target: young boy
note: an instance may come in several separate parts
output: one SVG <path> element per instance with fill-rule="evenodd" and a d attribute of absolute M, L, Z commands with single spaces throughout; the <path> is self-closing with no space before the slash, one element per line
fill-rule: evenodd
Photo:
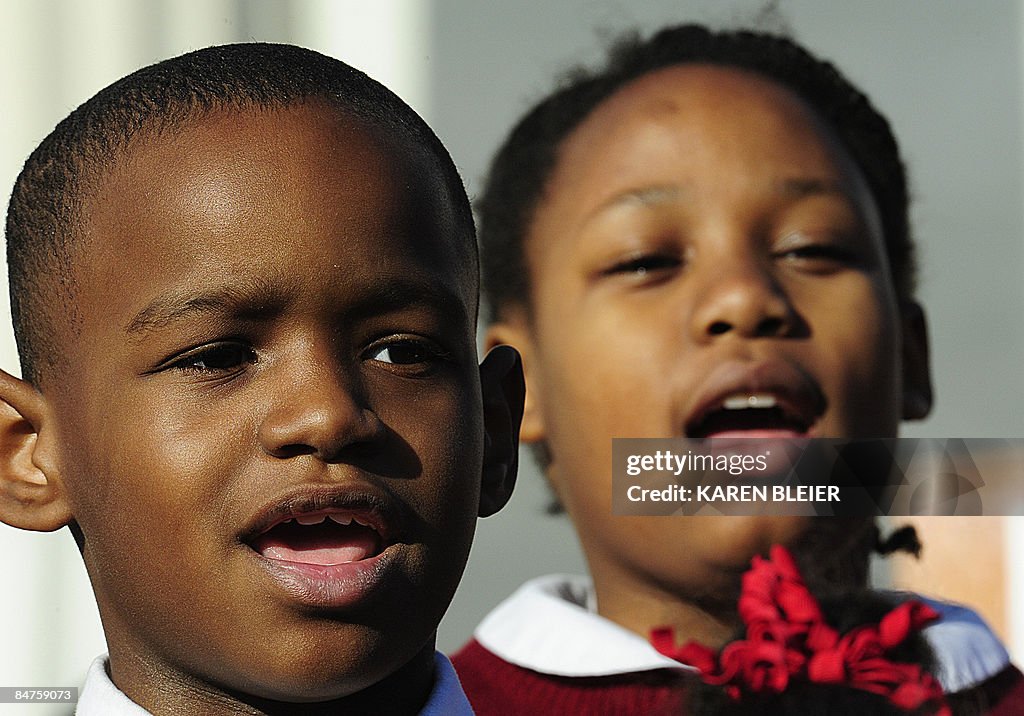
<path fill-rule="evenodd" d="M 515 127 L 494 162 L 480 208 L 485 284 L 493 314 L 489 344 L 510 343 L 522 350 L 528 388 L 522 438 L 539 446 L 548 479 L 579 535 L 593 580 L 548 577 L 529 584 L 490 614 L 454 661 L 477 713 L 672 713 L 684 708 L 688 687 L 680 669 L 646 643 L 652 628 L 671 626 L 679 639 L 720 646 L 735 629 L 739 575 L 774 543 L 792 546 L 813 586 L 831 591 L 862 590 L 877 534 L 872 521 L 763 516 L 703 518 L 614 516 L 612 509 L 611 450 L 613 437 L 871 438 L 895 436 L 900 419 L 921 418 L 930 410 L 931 395 L 923 314 L 913 299 L 913 262 L 903 165 L 886 120 L 837 71 L 786 39 L 686 26 L 618 47 L 602 71 L 577 75 L 530 111 Z M 945 621 L 927 630 L 948 692 L 985 687 L 986 704 L 1001 701 L 1006 683 L 1016 688 L 1016 709 L 1024 702 L 1024 686 L 1001 646 L 971 613 L 945 608 Z"/>
<path fill-rule="evenodd" d="M 110 652 L 93 664 L 79 702 L 78 714 L 470 713 L 450 664 L 434 651 L 434 633 L 461 576 L 477 517 L 501 509 L 514 483 L 516 436 L 522 396 L 517 355 L 505 349 L 476 364 L 477 258 L 468 201 L 450 157 L 423 121 L 389 90 L 340 62 L 297 47 L 254 44 L 209 48 L 145 68 L 103 90 L 64 120 L 30 157 L 16 185 L 6 221 L 12 304 L 24 379 L 0 374 L 0 396 L 6 405 L 0 425 L 0 519 L 30 531 L 71 526 L 92 581 Z"/>

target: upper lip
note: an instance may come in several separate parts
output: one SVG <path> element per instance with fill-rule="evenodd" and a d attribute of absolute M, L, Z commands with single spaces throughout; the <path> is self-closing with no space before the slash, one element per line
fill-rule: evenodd
<path fill-rule="evenodd" d="M 825 411 L 827 402 L 821 389 L 816 382 L 802 370 L 785 360 L 768 360 L 756 362 L 734 360 L 721 364 L 713 370 L 702 390 L 691 403 L 683 425 L 684 435 L 689 435 L 709 415 L 720 408 L 728 397 L 739 394 L 756 395 L 772 395 L 783 412 L 809 428 Z"/>
<path fill-rule="evenodd" d="M 378 488 L 365 484 L 348 484 L 335 486 L 316 485 L 293 489 L 267 504 L 257 512 L 242 531 L 240 537 L 241 541 L 248 543 L 287 520 L 306 515 L 344 514 L 377 531 L 385 545 L 391 543 L 399 533 L 402 523 L 400 507 L 394 499 Z"/>

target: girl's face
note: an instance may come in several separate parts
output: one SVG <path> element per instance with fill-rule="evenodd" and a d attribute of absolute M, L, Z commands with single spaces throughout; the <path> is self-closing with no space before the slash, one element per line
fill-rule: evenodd
<path fill-rule="evenodd" d="M 595 579 L 602 613 L 643 632 L 638 600 L 693 599 L 734 579 L 755 552 L 792 540 L 808 527 L 806 517 L 652 518 L 613 516 L 611 506 L 611 449 L 613 437 L 709 437 L 723 432 L 831 437 L 895 436 L 906 392 L 927 387 L 927 371 L 921 359 L 920 335 L 904 336 L 876 209 L 861 173 L 822 121 L 792 92 L 750 72 L 709 65 L 686 65 L 655 71 L 629 84 L 599 106 L 564 142 L 527 236 L 526 251 L 532 279 L 531 313 L 494 326 L 489 337 L 523 347 L 528 381 L 527 415 L 522 438 L 547 443 L 551 457 L 549 477 L 577 527 Z M 785 420 L 769 410 L 724 411 L 727 397 L 769 394 L 787 406 Z"/>

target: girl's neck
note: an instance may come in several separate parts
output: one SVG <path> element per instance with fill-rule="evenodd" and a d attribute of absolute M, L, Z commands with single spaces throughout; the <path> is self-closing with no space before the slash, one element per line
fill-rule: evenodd
<path fill-rule="evenodd" d="M 596 569 L 593 573 L 597 613 L 648 640 L 652 629 L 671 626 L 680 642 L 692 640 L 716 648 L 724 644 L 734 632 L 738 623 L 736 608 L 739 584 L 737 574 L 734 584 L 722 585 L 718 594 L 708 594 L 706 598 L 683 594 L 681 590 L 637 580 L 613 577 L 604 570 Z"/>

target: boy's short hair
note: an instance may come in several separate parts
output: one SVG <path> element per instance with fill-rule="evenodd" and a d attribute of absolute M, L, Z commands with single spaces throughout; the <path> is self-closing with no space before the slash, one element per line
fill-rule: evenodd
<path fill-rule="evenodd" d="M 24 379 L 36 385 L 62 354 L 55 337 L 55 318 L 60 315 L 74 327 L 76 313 L 73 270 L 76 248 L 81 238 L 82 209 L 91 192 L 99 186 L 103 171 L 118 161 L 137 138 L 169 132 L 208 113 L 223 110 L 258 111 L 320 101 L 377 127 L 409 137 L 416 146 L 427 146 L 437 162 L 450 196 L 456 225 L 464 228 L 466 248 L 477 261 L 472 215 L 461 178 L 446 149 L 425 122 L 395 94 L 360 71 L 320 53 L 289 45 L 245 43 L 203 49 L 152 65 L 127 76 L 98 93 L 65 118 L 29 157 L 15 183 L 5 223 L 13 325 Z"/>
<path fill-rule="evenodd" d="M 697 24 L 666 28 L 645 41 L 633 34 L 614 45 L 604 66 L 595 72 L 580 68 L 568 76 L 566 81 L 525 115 L 510 133 L 491 164 L 484 192 L 477 205 L 482 253 L 483 287 L 492 321 L 504 317 L 509 308 L 526 308 L 529 316 L 531 284 L 524 243 L 534 215 L 557 161 L 560 146 L 597 106 L 627 84 L 657 69 L 680 64 L 708 64 L 739 68 L 766 77 L 795 93 L 826 121 L 864 175 L 879 210 L 894 285 L 899 300 L 911 300 L 915 282 L 914 250 L 909 228 L 907 178 L 898 147 L 888 122 L 865 96 L 831 64 L 818 59 L 788 38 L 745 30 L 713 31 Z"/>

